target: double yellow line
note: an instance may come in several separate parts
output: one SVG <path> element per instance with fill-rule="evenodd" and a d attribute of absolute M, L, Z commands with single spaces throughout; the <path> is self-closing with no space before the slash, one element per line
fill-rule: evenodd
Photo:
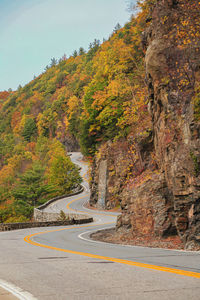
<path fill-rule="evenodd" d="M 200 273 L 193 272 L 179 269 L 176 269 L 165 267 L 142 263 L 121 259 L 110 257 L 109 257 L 82 252 L 65 249 L 51 246 L 43 244 L 41 244 L 31 239 L 35 237 L 36 236 L 46 234 L 46 233 L 57 232 L 65 230 L 69 230 L 73 228 L 74 229 L 74 227 L 69 227 L 65 228 L 59 229 L 45 231 L 43 232 L 36 233 L 29 235 L 24 238 L 24 241 L 32 245 L 41 247 L 58 251 L 68 253 L 79 255 L 96 259 L 104 260 L 123 264 L 136 267 L 145 268 L 147 269 L 159 271 L 171 273 L 185 276 L 197 278 L 200 278 Z M 73 200 L 67 204 L 67 208 L 73 210 L 70 206 L 73 202 L 77 201 L 87 196 L 83 196 Z M 88 225 L 76 226 L 75 228 L 84 228 L 97 226 L 99 225 L 95 225 L 92 224 Z M 97 213 L 100 214 L 104 214 L 102 213 Z M 110 224 L 112 223 L 108 223 L 106 224 Z"/>

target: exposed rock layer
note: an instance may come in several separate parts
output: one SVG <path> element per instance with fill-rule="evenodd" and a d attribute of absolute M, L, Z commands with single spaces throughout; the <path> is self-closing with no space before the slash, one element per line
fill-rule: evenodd
<path fill-rule="evenodd" d="M 152 134 L 138 142 L 136 150 L 138 154 L 138 169 L 142 171 L 135 174 L 133 179 L 129 181 L 128 169 L 131 173 L 131 156 L 129 152 L 130 142 L 126 140 L 105 144 L 101 148 L 92 170 L 91 195 L 91 204 L 96 204 L 98 197 L 98 167 L 102 159 L 107 161 L 108 169 L 106 203 L 107 209 L 119 203 L 121 204 L 122 214 L 118 219 L 118 229 L 124 226 L 128 228 L 136 235 L 144 235 L 149 234 L 163 236 L 178 234 L 184 242 L 187 249 L 200 249 L 200 179 L 199 172 L 200 152 L 200 128 L 199 117 L 194 112 L 196 92 L 199 86 L 200 72 L 200 27 L 199 23 L 200 17 L 199 1 L 177 0 L 160 0 L 152 7 L 149 27 L 143 35 L 143 45 L 146 51 L 145 63 L 146 67 L 146 78 L 149 89 L 149 110 L 152 120 Z"/>

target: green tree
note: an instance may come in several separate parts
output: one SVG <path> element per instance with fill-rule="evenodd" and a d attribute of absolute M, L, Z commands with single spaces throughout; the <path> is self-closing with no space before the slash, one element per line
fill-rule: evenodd
<path fill-rule="evenodd" d="M 43 197 L 53 192 L 52 186 L 49 185 L 45 183 L 44 169 L 40 164 L 36 163 L 35 163 L 32 168 L 31 170 L 26 171 L 24 175 L 19 176 L 19 182 L 12 192 L 12 194 L 17 202 L 19 206 L 23 207 L 28 205 L 33 206 L 39 204 Z"/>
<path fill-rule="evenodd" d="M 74 58 L 77 57 L 78 54 L 76 50 L 75 50 L 72 55 Z"/>
<path fill-rule="evenodd" d="M 68 156 L 56 155 L 58 156 L 53 157 L 51 160 L 49 171 L 50 181 L 52 185 L 59 189 L 59 193 L 63 194 L 68 193 L 74 189 L 77 185 L 81 183 L 82 179 L 79 174 L 79 172 L 78 167 L 73 164 Z"/>
<path fill-rule="evenodd" d="M 79 50 L 79 55 L 81 55 L 85 54 L 85 51 L 83 47 L 80 47 Z"/>
<path fill-rule="evenodd" d="M 66 77 L 65 73 L 62 72 L 58 74 L 56 78 L 56 84 L 59 84 L 57 85 L 62 86 L 65 78 Z"/>
<path fill-rule="evenodd" d="M 50 67 L 52 67 L 56 65 L 57 64 L 57 60 L 53 57 L 51 60 Z"/>
<path fill-rule="evenodd" d="M 22 135 L 26 141 L 30 142 L 32 136 L 35 136 L 37 132 L 37 127 L 35 121 L 31 118 L 27 119 L 26 119 L 24 127 L 22 134 Z"/>
<path fill-rule="evenodd" d="M 7 219 L 12 215 L 12 211 L 10 207 L 5 207 L 7 208 L 0 208 L 0 223 L 4 223 L 6 220 Z"/>

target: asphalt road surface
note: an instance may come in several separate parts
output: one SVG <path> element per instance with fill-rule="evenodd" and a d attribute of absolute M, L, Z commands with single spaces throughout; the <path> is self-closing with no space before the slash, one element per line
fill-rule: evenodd
<path fill-rule="evenodd" d="M 114 227 L 117 213 L 106 213 L 101 211 L 91 210 L 84 207 L 89 197 L 89 188 L 86 180 L 83 182 L 85 189 L 82 194 L 57 201 L 46 208 L 47 211 L 56 212 L 60 211 L 81 213 L 93 216 L 94 223 L 70 226 L 26 229 L 0 233 L 0 286 L 7 286 L 19 299 L 57 300 L 86 299 L 151 299 L 173 299 L 180 300 L 200 299 L 200 253 L 129 246 L 123 246 L 92 241 L 89 237 L 90 233 L 101 228 Z M 82 167 L 81 174 L 86 178 L 87 165 L 80 161 L 81 153 L 73 153 L 72 160 Z"/>

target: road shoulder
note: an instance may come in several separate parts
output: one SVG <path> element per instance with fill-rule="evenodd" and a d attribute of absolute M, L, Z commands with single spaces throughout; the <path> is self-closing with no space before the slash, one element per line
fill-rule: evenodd
<path fill-rule="evenodd" d="M 1 287 L 0 288 L 0 299 L 3 300 L 15 300 L 20 299 L 18 298 L 13 295 L 8 291 L 4 289 Z"/>

